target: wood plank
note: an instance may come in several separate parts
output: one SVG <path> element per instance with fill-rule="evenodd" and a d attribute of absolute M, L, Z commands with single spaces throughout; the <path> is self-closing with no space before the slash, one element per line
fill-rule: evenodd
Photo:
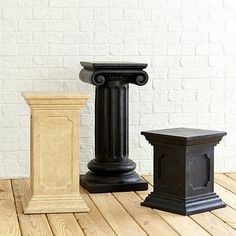
<path fill-rule="evenodd" d="M 111 193 L 107 193 L 103 194 L 89 194 L 91 198 L 96 205 L 103 216 L 112 228 L 114 232 L 118 235 L 137 235 L 141 236 L 142 235 L 146 235 L 146 234 L 127 212 L 114 197 Z"/>
<path fill-rule="evenodd" d="M 179 215 L 172 213 L 162 211 L 158 210 L 155 210 L 158 214 L 170 224 L 170 226 L 174 228 L 179 234 L 183 236 L 187 236 L 192 235 L 190 236 L 210 235 L 204 228 L 199 225 L 193 220 L 190 217 L 186 216 Z"/>
<path fill-rule="evenodd" d="M 47 214 L 47 217 L 52 230 L 54 235 L 59 236 L 80 236 L 84 235 L 84 234 L 77 221 L 72 212 L 67 214 Z"/>
<path fill-rule="evenodd" d="M 136 193 L 140 198 L 144 200 L 148 195 L 149 194 L 153 191 L 153 187 L 149 184 L 148 185 L 148 190 L 144 191 L 136 191 Z M 146 179 L 146 176 L 145 177 Z M 147 181 L 148 183 L 148 180 Z"/>
<path fill-rule="evenodd" d="M 216 183 L 215 183 L 214 187 L 215 191 L 224 202 L 232 208 L 236 210 L 236 195 L 230 191 L 226 189 L 220 185 Z"/>
<path fill-rule="evenodd" d="M 216 192 L 228 206 L 225 208 L 223 208 L 212 211 L 212 213 L 218 217 L 229 225 L 235 229 L 236 229 L 236 194 L 235 194 L 229 190 L 226 189 L 220 185 L 216 183 L 215 183 L 214 187 Z"/>
<path fill-rule="evenodd" d="M 14 201 L 11 184 L 10 180 L 0 180 L 0 235 L 5 235 L 3 236 L 12 235 L 17 236 L 21 235 L 17 216 Z"/>
<path fill-rule="evenodd" d="M 24 215 L 21 200 L 22 196 L 24 192 L 24 188 L 26 183 L 26 179 L 21 179 L 19 180 L 12 180 L 13 191 L 14 195 L 15 202 L 21 230 L 23 235 L 30 235 L 35 236 L 33 235 L 46 236 L 51 236 L 53 235 L 46 217 L 45 214 L 33 215 Z"/>
<path fill-rule="evenodd" d="M 153 181 L 153 176 L 149 175 L 144 175 L 146 176 L 141 176 L 152 186 L 153 186 L 154 180 Z"/>
<path fill-rule="evenodd" d="M 236 182 L 236 173 L 226 173 L 227 176 L 235 180 Z"/>
<path fill-rule="evenodd" d="M 160 216 L 174 229 L 181 235 L 185 235 L 187 236 L 192 235 L 190 236 L 199 235 L 209 235 L 209 234 L 204 228 L 197 224 L 194 220 L 187 216 L 178 215 L 173 213 L 166 212 L 158 210 L 155 210 L 156 213 Z M 151 184 L 153 184 L 153 180 L 152 176 L 142 176 Z M 140 192 L 136 192 L 139 194 L 139 196 L 143 198 L 143 194 L 141 194 L 140 196 Z M 149 190 L 150 191 L 151 190 L 152 192 L 151 186 Z"/>
<path fill-rule="evenodd" d="M 235 230 L 229 225 L 224 222 L 216 216 L 213 214 L 209 212 L 206 212 L 198 214 L 194 215 L 191 215 L 191 218 L 205 229 L 211 234 L 215 236 L 220 236 L 224 235 L 231 236 L 235 236 L 236 234 L 236 230 Z M 229 219 L 228 217 L 227 219 Z"/>
<path fill-rule="evenodd" d="M 230 207 L 228 206 L 225 208 L 223 208 L 212 211 L 212 213 L 218 217 L 223 221 L 229 225 L 236 230 L 236 211 Z"/>
<path fill-rule="evenodd" d="M 120 203 L 135 220 L 148 235 L 178 235 L 164 220 L 151 209 L 149 208 L 143 207 L 139 204 L 141 203 L 141 199 L 138 195 L 133 192 L 122 192 L 118 193 L 113 193 L 113 194 Z"/>
<path fill-rule="evenodd" d="M 215 182 L 216 182 L 225 188 L 229 190 L 234 193 L 236 193 L 236 181 L 229 177 L 223 174 L 215 174 Z"/>
<path fill-rule="evenodd" d="M 233 217 L 235 214 L 233 209 L 228 207 L 212 211 L 212 215 L 210 212 L 200 213 L 202 214 L 192 215 L 191 218 L 193 219 L 199 224 L 203 227 L 209 232 L 214 235 L 236 235 L 236 232 L 229 227 L 227 226 L 229 225 L 233 227 L 235 222 Z M 226 203 L 230 202 L 235 208 L 236 210 L 236 196 L 235 196 L 228 191 L 226 190 L 222 187 L 216 184 L 215 185 L 215 190 L 222 198 Z M 148 176 L 146 177 L 147 181 L 152 183 L 152 176 Z M 232 221 L 230 218 L 231 217 L 226 214 L 222 214 L 227 211 L 232 217 Z M 220 219 L 222 215 L 222 220 L 216 218 L 214 215 L 218 216 Z M 231 222 L 230 224 L 227 222 Z M 227 224 L 223 223 L 226 222 Z"/>
<path fill-rule="evenodd" d="M 74 214 L 80 225 L 85 235 L 88 236 L 92 235 L 95 236 L 95 235 L 100 236 L 114 236 L 115 234 L 109 225 L 103 217 L 97 208 L 83 188 L 82 187 L 80 188 L 81 194 L 81 195 L 90 209 L 90 212 L 86 213 L 74 213 Z"/>

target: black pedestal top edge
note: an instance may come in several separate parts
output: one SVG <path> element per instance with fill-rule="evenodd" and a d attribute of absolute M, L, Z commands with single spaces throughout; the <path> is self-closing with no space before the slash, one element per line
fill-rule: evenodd
<path fill-rule="evenodd" d="M 140 133 L 144 135 L 163 136 L 170 137 L 174 137 L 177 139 L 184 139 L 189 140 L 201 138 L 214 137 L 223 136 L 227 134 L 226 132 L 222 131 L 208 130 L 202 129 L 184 128 L 169 128 L 171 129 L 154 130 L 148 131 L 144 131 Z"/>
<path fill-rule="evenodd" d="M 136 69 L 141 70 L 146 68 L 148 64 L 144 63 L 126 62 L 80 62 L 81 66 L 88 69 L 123 69 L 123 70 Z"/>
<path fill-rule="evenodd" d="M 215 145 L 222 139 L 222 137 L 226 135 L 227 133 L 223 131 L 206 130 L 202 129 L 180 128 L 174 128 L 170 129 L 154 130 L 141 132 L 150 143 L 154 145 L 154 143 L 176 145 L 190 146 L 197 145 L 201 145 L 205 144 L 208 145 L 211 143 Z"/>

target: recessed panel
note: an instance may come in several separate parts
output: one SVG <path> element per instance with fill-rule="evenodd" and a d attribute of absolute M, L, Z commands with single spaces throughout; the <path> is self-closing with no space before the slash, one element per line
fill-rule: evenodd
<path fill-rule="evenodd" d="M 190 184 L 193 189 L 206 188 L 210 180 L 210 159 L 209 159 L 207 154 L 201 154 L 197 155 L 193 155 L 191 158 L 191 169 L 190 173 L 191 177 L 190 180 Z"/>
<path fill-rule="evenodd" d="M 39 126 L 40 142 L 40 184 L 46 189 L 66 189 L 72 182 L 72 171 L 73 139 L 73 132 L 72 121 L 67 117 L 45 117 L 41 119 Z"/>

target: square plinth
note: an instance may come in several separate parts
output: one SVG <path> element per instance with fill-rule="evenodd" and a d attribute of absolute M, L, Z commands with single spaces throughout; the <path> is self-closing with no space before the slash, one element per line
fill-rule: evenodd
<path fill-rule="evenodd" d="M 226 206 L 214 192 L 214 147 L 222 138 L 227 133 L 225 132 L 198 129 L 180 128 L 176 128 L 174 129 L 170 129 L 141 132 L 154 147 L 154 190 L 145 200 L 142 205 L 172 212 L 184 215 L 189 215 Z"/>
<path fill-rule="evenodd" d="M 120 182 L 118 178 L 111 176 L 113 177 L 101 177 L 101 181 L 97 182 L 97 181 L 94 182 L 86 179 L 86 175 L 80 175 L 80 182 L 81 186 L 88 190 L 91 193 L 101 193 L 118 192 L 137 191 L 143 191 L 148 189 L 148 183 L 144 180 L 140 178 L 140 179 L 133 181 L 129 183 L 126 182 L 126 183 L 122 181 L 122 178 L 120 178 Z M 106 181 L 102 181 L 105 179 L 106 178 Z"/>

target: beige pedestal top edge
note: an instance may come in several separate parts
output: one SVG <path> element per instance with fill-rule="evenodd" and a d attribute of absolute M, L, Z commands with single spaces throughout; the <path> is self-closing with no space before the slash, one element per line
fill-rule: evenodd
<path fill-rule="evenodd" d="M 50 91 L 45 92 L 37 91 L 33 91 L 29 92 L 23 92 L 21 93 L 29 105 L 82 105 L 91 97 L 87 95 L 77 91 L 54 91 L 50 92 Z"/>
<path fill-rule="evenodd" d="M 87 95 L 77 91 L 51 91 L 53 92 L 47 91 L 32 91 L 30 92 L 26 91 L 21 93 L 24 98 L 28 100 L 29 98 L 30 100 L 37 99 L 82 99 L 87 99 L 91 97 Z"/>

